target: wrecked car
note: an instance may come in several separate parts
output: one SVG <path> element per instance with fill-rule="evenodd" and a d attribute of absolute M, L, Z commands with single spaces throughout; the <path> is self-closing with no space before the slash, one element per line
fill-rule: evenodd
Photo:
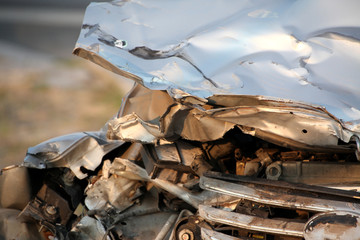
<path fill-rule="evenodd" d="M 118 114 L 99 131 L 76 133 L 49 140 L 29 149 L 22 165 L 3 167 L 0 179 L 2 236 L 6 239 L 172 239 L 180 240 L 294 239 L 360 239 L 360 81 L 360 18 L 358 1 L 207 1 L 149 1 L 115 1 L 107 3 L 93 3 L 87 8 L 79 38 L 73 53 L 135 82 L 134 86 L 124 98 Z"/>

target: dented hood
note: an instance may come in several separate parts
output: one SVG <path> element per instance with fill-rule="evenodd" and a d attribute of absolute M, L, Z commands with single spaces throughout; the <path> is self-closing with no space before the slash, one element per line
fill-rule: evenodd
<path fill-rule="evenodd" d="M 359 138 L 360 126 L 360 26 L 360 1 L 267 1 L 196 1 L 115 1 L 108 3 L 91 3 L 87 9 L 79 38 L 73 53 L 90 60 L 114 72 L 131 79 L 151 90 L 161 90 L 170 97 L 164 104 L 165 111 L 155 109 L 151 118 L 141 117 L 150 102 L 132 102 L 137 111 L 125 111 L 111 127 L 114 134 L 123 139 L 153 142 L 157 139 L 180 136 L 186 139 L 204 141 L 217 139 L 230 129 L 237 126 L 244 132 L 254 135 L 261 133 L 261 138 L 282 143 L 285 139 L 312 146 L 337 146 L 340 140 L 347 143 Z M 147 135 L 137 130 L 146 128 Z M 163 105 L 153 99 L 153 103 L 158 106 Z M 184 105 L 183 99 L 191 99 L 188 103 Z M 125 130 L 129 130 L 129 136 L 124 136 Z M 210 103 L 210 109 L 203 106 Z"/>
<path fill-rule="evenodd" d="M 360 2 L 355 0 L 351 1 L 241 1 L 196 1 L 148 1 L 114 1 L 110 3 L 93 3 L 87 9 L 82 28 L 74 53 L 91 60 L 113 71 L 130 78 L 151 89 L 171 91 L 177 89 L 195 96 L 205 98 L 214 95 L 257 95 L 284 100 L 300 101 L 325 107 L 329 112 L 345 122 L 352 122 L 349 127 L 358 129 L 360 114 L 360 46 L 359 42 L 360 34 Z"/>

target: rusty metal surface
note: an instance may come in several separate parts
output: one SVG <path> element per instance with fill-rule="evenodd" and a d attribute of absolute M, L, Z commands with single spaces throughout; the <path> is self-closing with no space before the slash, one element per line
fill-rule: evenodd
<path fill-rule="evenodd" d="M 358 212 L 330 212 L 318 214 L 312 217 L 306 224 L 304 230 L 304 236 L 305 240 L 317 239 L 340 240 L 358 240 L 360 237 L 360 216 Z"/>

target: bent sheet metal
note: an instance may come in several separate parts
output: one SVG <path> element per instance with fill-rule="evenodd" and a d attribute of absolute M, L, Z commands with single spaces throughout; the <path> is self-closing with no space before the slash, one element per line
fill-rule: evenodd
<path fill-rule="evenodd" d="M 360 103 L 359 64 L 360 60 L 359 27 L 360 17 L 356 11 L 360 6 L 356 1 L 347 2 L 305 1 L 299 2 L 277 1 L 234 1 L 224 4 L 220 1 L 215 1 L 210 4 L 204 1 L 184 1 L 173 3 L 161 1 L 115 1 L 111 3 L 94 3 L 88 7 L 81 32 L 74 53 L 121 75 L 130 78 L 152 90 L 165 90 L 173 100 L 162 98 L 159 104 L 166 112 L 154 110 L 159 114 L 150 119 L 142 117 L 148 102 L 137 103 L 137 111 L 127 113 L 110 126 L 122 129 L 119 138 L 144 142 L 153 142 L 159 139 L 172 139 L 177 135 L 190 140 L 212 140 L 220 138 L 231 128 L 238 125 L 246 132 L 277 143 L 286 141 L 287 145 L 305 148 L 304 144 L 315 147 L 337 147 L 339 140 L 346 143 L 355 142 L 359 135 Z M 213 109 L 202 109 L 207 103 Z M 192 104 L 184 104 L 188 98 Z M 208 131 L 207 126 L 212 126 L 212 131 Z M 174 120 L 176 116 L 183 120 Z"/>

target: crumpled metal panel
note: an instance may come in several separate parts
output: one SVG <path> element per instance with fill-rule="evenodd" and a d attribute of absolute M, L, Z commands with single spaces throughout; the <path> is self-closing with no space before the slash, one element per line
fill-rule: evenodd
<path fill-rule="evenodd" d="M 187 103 L 187 97 L 183 102 L 171 101 L 159 91 L 151 91 L 138 84 L 130 94 L 122 106 L 121 117 L 109 120 L 108 125 L 107 138 L 112 139 L 132 140 L 148 143 L 156 143 L 158 139 L 175 140 L 180 137 L 190 140 L 204 142 L 219 139 L 227 132 L 237 126 L 244 132 L 281 146 L 298 148 L 310 150 L 333 149 L 339 151 L 354 151 L 346 145 L 338 145 L 338 138 L 345 142 L 350 141 L 355 132 L 343 128 L 342 122 L 334 118 L 321 108 L 317 108 L 310 105 L 291 103 L 284 104 L 273 100 L 265 100 L 257 97 L 245 96 L 231 96 L 227 99 L 221 98 L 210 98 L 222 103 L 226 106 L 235 103 L 235 107 L 208 108 L 204 105 Z M 156 108 L 146 108 L 157 104 L 162 107 Z M 146 95 L 146 101 L 141 101 Z M 142 110 L 138 105 L 143 106 Z M 147 112 L 151 111 L 152 115 Z"/>
<path fill-rule="evenodd" d="M 279 0 L 239 1 L 214 1 L 210 2 L 203 0 L 195 1 L 148 1 L 115 1 L 108 3 L 93 3 L 87 8 L 82 29 L 74 53 L 128 78 L 132 79 L 153 90 L 167 90 L 170 95 L 177 98 L 189 95 L 204 98 L 216 95 L 247 95 L 260 96 L 264 99 L 274 99 L 288 103 L 289 101 L 304 102 L 325 107 L 330 113 L 345 122 L 347 128 L 358 131 L 360 127 L 360 89 L 359 78 L 360 46 L 359 41 L 360 17 L 358 13 L 360 2 L 356 1 L 292 1 Z"/>
<path fill-rule="evenodd" d="M 89 170 L 94 171 L 100 164 L 104 155 L 124 143 L 123 141 L 108 141 L 105 137 L 103 132 L 100 131 L 96 132 L 80 132 L 66 135 L 50 139 L 35 146 L 28 149 L 27 153 L 22 166 L 41 169 L 59 167 L 66 167 L 70 168 L 77 178 L 82 179 L 88 176 L 87 173 L 82 173 L 81 168 L 83 167 Z"/>

